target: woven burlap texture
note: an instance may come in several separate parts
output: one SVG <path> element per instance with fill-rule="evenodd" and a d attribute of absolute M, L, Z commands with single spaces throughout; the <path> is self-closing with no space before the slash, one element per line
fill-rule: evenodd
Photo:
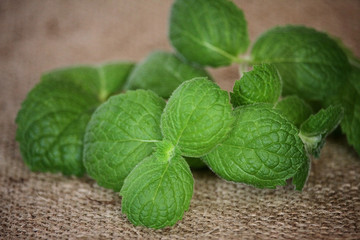
<path fill-rule="evenodd" d="M 245 185 L 226 182 L 207 170 L 194 172 L 195 188 L 189 211 L 184 216 L 174 227 L 156 230 L 133 226 L 121 212 L 121 200 L 118 194 L 100 187 L 90 178 L 65 177 L 60 174 L 32 173 L 23 163 L 15 137 L 16 126 L 14 120 L 22 102 L 28 92 L 39 80 L 40 74 L 51 69 L 79 63 L 98 63 L 111 60 L 141 60 L 151 51 L 157 49 L 171 50 L 167 37 L 167 21 L 172 0 L 117 0 L 107 1 L 85 0 L 74 1 L 18 0 L 1 0 L 0 5 L 0 198 L 0 239 L 78 239 L 138 238 L 189 239 L 305 239 L 360 238 L 360 159 L 352 148 L 348 146 L 344 137 L 330 138 L 323 150 L 320 158 L 313 160 L 309 180 L 303 192 L 295 192 L 292 186 L 281 187 L 275 190 L 261 190 Z M 275 25 L 294 24 L 305 24 L 338 36 L 359 56 L 360 28 L 360 1 L 293 1 L 281 0 L 265 1 L 234 1 L 243 9 L 247 19 L 251 40 L 255 39 L 261 32 Z M 210 70 L 222 88 L 230 90 L 235 80 L 239 78 L 236 66 Z"/>

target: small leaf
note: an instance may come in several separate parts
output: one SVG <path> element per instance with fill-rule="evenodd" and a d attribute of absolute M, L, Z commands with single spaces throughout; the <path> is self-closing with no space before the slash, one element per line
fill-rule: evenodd
<path fill-rule="evenodd" d="M 300 98 L 295 95 L 293 95 L 284 98 L 276 104 L 275 109 L 276 109 L 281 112 L 281 114 L 285 117 L 296 126 L 299 128 L 302 123 L 312 114 L 312 110 L 310 106 L 304 101 Z"/>
<path fill-rule="evenodd" d="M 176 56 L 170 53 L 158 51 L 150 54 L 145 60 L 138 64 L 132 72 L 126 85 L 125 88 L 129 90 L 140 89 L 148 89 L 153 91 L 163 98 L 169 98 L 172 92 L 184 81 L 197 77 L 206 77 L 210 75 L 203 69 L 191 65 L 182 61 Z"/>
<path fill-rule="evenodd" d="M 240 80 L 236 81 L 231 96 L 231 101 L 235 108 L 236 107 L 242 105 L 257 103 L 276 103 L 281 95 L 282 85 L 281 80 L 278 73 L 276 69 L 273 65 L 267 64 L 262 64 L 260 65 L 255 65 L 253 70 L 245 73 L 243 77 Z"/>
<path fill-rule="evenodd" d="M 295 187 L 296 190 L 301 191 L 304 187 L 306 183 L 309 176 L 311 164 L 310 159 L 309 157 L 307 160 L 303 162 L 303 163 L 299 169 L 294 176 L 292 182 Z"/>
<path fill-rule="evenodd" d="M 151 91 L 139 90 L 132 91 L 112 97 L 98 108 L 93 115 L 87 127 L 84 139 L 84 164 L 89 175 L 96 180 L 99 185 L 117 191 L 121 189 L 124 180 L 133 168 L 141 161 L 152 154 L 156 143 L 161 141 L 162 137 L 160 127 L 160 118 L 165 104 L 164 100 Z"/>
<path fill-rule="evenodd" d="M 168 140 L 178 147 L 184 156 L 193 157 L 199 157 L 206 154 L 218 144 L 224 140 L 231 129 L 234 119 L 232 115 L 232 107 L 229 101 L 229 97 L 227 92 L 222 90 L 214 83 L 204 78 L 197 78 L 185 82 L 174 91 L 165 108 L 161 118 L 161 127 L 164 138 Z"/>
<path fill-rule="evenodd" d="M 273 109 L 271 104 L 256 104 L 238 107 L 234 112 L 236 119 L 235 124 L 228 138 L 207 155 L 203 159 L 208 166 L 217 174 L 226 180 L 250 184 L 260 188 L 274 188 L 277 186 L 286 184 L 286 180 L 294 176 L 307 159 L 303 143 L 298 135 L 298 129 L 279 113 Z"/>
<path fill-rule="evenodd" d="M 233 2 L 226 0 L 176 0 L 171 9 L 169 37 L 172 45 L 180 54 L 190 61 L 198 63 L 205 66 L 211 66 L 215 67 L 227 65 L 237 61 L 237 56 L 246 51 L 249 44 L 247 25 L 243 12 Z"/>
<path fill-rule="evenodd" d="M 125 180 L 124 184 L 121 190 L 122 200 L 122 212 L 127 215 L 128 219 L 136 226 L 140 225 L 157 229 L 174 225 L 177 221 L 182 219 L 184 213 L 189 207 L 193 192 L 193 178 L 189 167 L 186 162 L 181 156 L 178 150 L 169 142 L 162 142 L 155 153 L 138 164 L 131 172 Z"/>
<path fill-rule="evenodd" d="M 57 70 L 44 74 L 40 83 L 35 86 L 29 93 L 24 101 L 16 119 L 18 127 L 16 137 L 20 144 L 21 153 L 25 162 L 32 171 L 38 171 L 61 172 L 65 175 L 73 175 L 82 176 L 85 170 L 82 162 L 83 140 L 86 126 L 92 113 L 105 97 L 119 90 L 126 79 L 133 65 L 129 63 L 112 63 L 109 65 L 103 65 L 98 67 L 86 66 L 73 67 Z"/>
<path fill-rule="evenodd" d="M 303 141 L 305 145 L 307 152 L 315 156 L 315 157 L 319 157 L 321 148 L 322 148 L 325 141 L 326 136 L 330 134 L 340 123 L 343 116 L 343 108 L 338 105 L 336 106 L 331 106 L 325 109 L 321 109 L 317 114 L 312 115 L 302 124 L 300 128 L 300 132 L 299 136 Z"/>
<path fill-rule="evenodd" d="M 350 66 L 345 54 L 335 41 L 325 34 L 312 29 L 301 26 L 286 26 L 284 27 L 277 27 L 268 31 L 258 38 L 251 52 L 253 62 L 258 63 L 270 63 L 275 65 L 278 70 L 283 81 L 283 95 L 290 95 L 295 94 L 302 97 L 305 101 L 324 101 L 330 96 L 337 93 L 339 88 L 343 85 L 347 78 L 350 71 Z"/>

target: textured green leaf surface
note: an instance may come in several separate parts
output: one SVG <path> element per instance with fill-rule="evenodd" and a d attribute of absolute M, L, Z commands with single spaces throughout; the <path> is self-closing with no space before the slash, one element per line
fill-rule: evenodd
<path fill-rule="evenodd" d="M 238 107 L 235 111 L 236 121 L 228 139 L 219 145 L 203 159 L 212 170 L 221 177 L 227 180 L 250 184 L 260 188 L 274 188 L 277 186 L 286 184 L 286 180 L 294 176 L 298 170 L 307 159 L 303 143 L 298 135 L 298 129 L 277 111 L 273 109 L 271 104 L 256 104 Z"/>
<path fill-rule="evenodd" d="M 32 89 L 22 104 L 22 106 L 17 116 L 16 122 L 18 126 L 16 137 L 20 144 L 20 149 L 24 160 L 31 170 L 36 171 L 40 171 L 61 172 L 66 175 L 75 175 L 79 176 L 83 174 L 85 170 L 82 163 L 83 138 L 86 126 L 92 113 L 101 102 L 102 99 L 120 88 L 132 67 L 132 64 L 126 63 L 113 63 L 110 65 L 105 65 L 98 67 L 82 66 L 56 70 L 43 75 L 41 82 Z M 100 72 L 104 72 L 103 76 Z"/>
<path fill-rule="evenodd" d="M 344 115 L 343 119 L 341 123 L 341 127 L 342 131 L 346 134 L 349 144 L 353 146 L 360 156 L 360 68 L 353 67 L 353 69 L 348 82 L 346 85 L 344 85 L 339 94 L 340 102 L 344 108 Z"/>
<path fill-rule="evenodd" d="M 193 192 L 193 178 L 189 167 L 178 151 L 171 144 L 162 144 L 153 155 L 147 158 L 134 168 L 125 180 L 121 193 L 122 197 L 122 212 L 126 214 L 129 220 L 136 226 L 141 225 L 153 228 L 161 228 L 174 225 L 177 221 L 182 219 L 184 213 L 189 207 Z"/>
<path fill-rule="evenodd" d="M 280 97 L 282 89 L 282 85 L 280 77 L 276 69 L 273 65 L 267 64 L 262 64 L 260 65 L 255 65 L 253 70 L 245 73 L 243 77 L 240 80 L 236 81 L 231 96 L 231 101 L 235 108 L 236 107 L 242 105 L 257 103 L 276 103 Z"/>
<path fill-rule="evenodd" d="M 143 61 L 134 68 L 125 87 L 127 89 L 148 89 L 153 91 L 163 98 L 169 98 L 172 92 L 184 81 L 197 77 L 206 77 L 210 75 L 203 69 L 196 67 L 184 62 L 172 53 L 158 51 L 152 53 Z"/>
<path fill-rule="evenodd" d="M 306 183 L 309 176 L 311 164 L 310 159 L 309 157 L 301 166 L 294 176 L 292 180 L 293 185 L 294 185 L 296 190 L 301 191 L 304 187 Z"/>
<path fill-rule="evenodd" d="M 283 27 L 277 27 L 266 32 L 256 41 L 251 52 L 252 60 L 257 63 L 262 62 L 275 64 L 282 78 L 284 87 L 282 92 L 286 95 L 296 94 L 307 100 L 319 101 L 324 100 L 330 95 L 335 94 L 347 78 L 350 68 L 346 55 L 336 42 L 325 34 L 312 29 L 300 26 L 287 26 Z"/>
<path fill-rule="evenodd" d="M 303 141 L 308 152 L 316 157 L 319 157 L 320 151 L 325 141 L 326 136 L 332 132 L 340 123 L 343 116 L 343 108 L 339 105 L 335 106 L 331 106 L 325 109 L 321 109 L 317 114 L 312 115 L 301 125 L 300 130 L 300 136 Z"/>
<path fill-rule="evenodd" d="M 282 114 L 284 116 L 291 122 L 296 126 L 299 127 L 304 121 L 308 119 L 308 117 L 312 114 L 312 110 L 310 106 L 304 101 L 300 98 L 295 95 L 293 95 L 284 98 L 276 104 L 275 109 L 279 110 Z"/>
<path fill-rule="evenodd" d="M 176 89 L 170 98 L 164 110 L 161 120 L 161 127 L 164 138 L 170 141 L 179 148 L 184 156 L 195 157 L 199 157 L 207 153 L 226 138 L 228 133 L 231 129 L 234 119 L 232 115 L 232 107 L 230 103 L 228 93 L 222 90 L 214 83 L 204 78 L 197 78 L 185 82 Z"/>
<path fill-rule="evenodd" d="M 96 180 L 99 185 L 117 191 L 121 189 L 124 179 L 137 164 L 152 153 L 156 143 L 161 141 L 162 137 L 160 127 L 160 120 L 161 114 L 165 105 L 165 101 L 151 91 L 141 90 L 137 90 L 111 97 L 108 101 L 103 104 L 96 110 L 88 124 L 84 140 L 84 164 L 89 175 Z"/>
<path fill-rule="evenodd" d="M 177 0 L 173 5 L 171 11 L 169 37 L 172 44 L 177 51 L 188 60 L 203 65 L 216 67 L 224 65 L 228 65 L 237 60 L 238 54 L 245 52 L 249 44 L 247 29 L 247 24 L 242 11 L 233 3 L 227 0 Z"/>

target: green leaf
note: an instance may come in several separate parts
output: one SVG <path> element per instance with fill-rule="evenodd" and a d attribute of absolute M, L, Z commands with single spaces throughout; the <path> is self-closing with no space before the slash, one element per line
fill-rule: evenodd
<path fill-rule="evenodd" d="M 125 88 L 129 90 L 140 89 L 148 89 L 153 91 L 163 98 L 169 98 L 172 92 L 184 81 L 197 77 L 205 77 L 210 75 L 205 70 L 191 65 L 182 61 L 176 56 L 170 53 L 159 51 L 150 54 L 145 60 L 138 64 L 132 72 L 126 85 Z"/>
<path fill-rule="evenodd" d="M 199 158 L 184 157 L 184 158 L 192 170 L 193 169 L 201 169 L 206 167 L 206 164 Z"/>
<path fill-rule="evenodd" d="M 336 42 L 325 34 L 312 29 L 301 26 L 287 26 L 283 27 L 277 27 L 268 31 L 261 36 L 254 45 L 251 53 L 253 62 L 258 63 L 271 63 L 275 65 L 279 72 L 283 81 L 283 95 L 289 95 L 295 94 L 308 101 L 321 101 L 326 100 L 329 96 L 336 94 L 341 86 L 347 79 L 350 68 L 346 55 Z"/>
<path fill-rule="evenodd" d="M 100 101 L 105 101 L 110 95 L 115 93 L 121 90 L 134 66 L 134 63 L 124 62 L 111 62 L 96 66 L 74 66 L 66 68 L 60 69 L 55 70 L 45 74 L 42 76 L 42 80 L 51 79 L 63 80 L 66 79 L 70 80 L 83 88 L 84 90 L 97 96 Z"/>
<path fill-rule="evenodd" d="M 312 115 L 302 124 L 300 128 L 300 132 L 299 136 L 303 141 L 305 145 L 307 152 L 315 156 L 315 157 L 319 157 L 320 151 L 324 144 L 326 136 L 330 134 L 340 123 L 343 116 L 343 108 L 338 105 L 336 106 L 331 106 L 325 109 L 321 109 L 317 114 Z"/>
<path fill-rule="evenodd" d="M 345 45 L 341 39 L 335 36 L 331 36 L 337 43 L 341 48 L 347 56 L 350 64 L 354 67 L 360 68 L 360 58 L 359 58 Z"/>
<path fill-rule="evenodd" d="M 132 64 L 126 63 L 112 63 L 114 64 L 98 67 L 84 66 L 67 68 L 50 72 L 42 76 L 42 81 L 31 90 L 22 104 L 21 108 L 18 113 L 16 120 L 18 127 L 16 134 L 16 138 L 20 145 L 21 153 L 25 162 L 32 171 L 38 171 L 61 172 L 65 175 L 75 175 L 79 176 L 83 175 L 84 171 L 82 160 L 83 138 L 86 126 L 92 113 L 101 102 L 102 98 L 113 92 L 119 90 L 132 67 Z M 103 70 L 106 74 L 100 75 Z"/>
<path fill-rule="evenodd" d="M 229 101 L 229 97 L 227 92 L 222 90 L 214 83 L 204 78 L 197 78 L 185 82 L 174 91 L 165 108 L 161 118 L 161 127 L 164 138 L 171 142 L 180 149 L 184 156 L 193 157 L 199 157 L 211 151 L 216 145 L 224 140 L 229 132 L 234 121 L 232 114 L 232 107 Z"/>
<path fill-rule="evenodd" d="M 276 104 L 275 109 L 276 109 L 281 112 L 281 114 L 285 117 L 296 126 L 299 128 L 302 123 L 312 114 L 312 110 L 310 106 L 304 101 L 300 98 L 295 95 L 293 95 L 284 98 Z"/>
<path fill-rule="evenodd" d="M 260 188 L 275 188 L 277 186 L 286 184 L 286 180 L 294 176 L 306 160 L 307 162 L 307 156 L 302 142 L 298 135 L 299 132 L 297 128 L 277 111 L 273 109 L 271 104 L 255 104 L 238 107 L 234 112 L 236 119 L 235 124 L 228 138 L 207 155 L 203 159 L 208 166 L 217 174 L 226 180 L 250 184 Z"/>
<path fill-rule="evenodd" d="M 307 160 L 303 162 L 303 163 L 299 169 L 294 176 L 292 182 L 295 187 L 296 190 L 301 191 L 304 187 L 306 183 L 309 176 L 311 164 L 310 159 L 309 157 Z"/>
<path fill-rule="evenodd" d="M 121 193 L 122 197 L 122 211 L 135 226 L 142 225 L 148 227 L 157 229 L 174 225 L 177 221 L 182 219 L 184 213 L 189 207 L 193 192 L 193 178 L 190 170 L 185 160 L 181 157 L 180 153 L 173 145 L 163 141 L 158 147 L 157 151 L 152 156 L 145 159 L 134 168 L 125 180 Z"/>
<path fill-rule="evenodd" d="M 276 103 L 281 95 L 282 85 L 281 80 L 278 73 L 276 69 L 273 65 L 267 64 L 263 64 L 259 65 L 255 65 L 253 70 L 245 73 L 240 80 L 236 81 L 233 89 L 233 93 L 231 93 L 231 101 L 235 108 L 236 107 L 242 105 L 257 103 Z"/>
<path fill-rule="evenodd" d="M 243 12 L 233 2 L 226 0 L 176 0 L 171 9 L 169 36 L 171 42 L 174 48 L 183 56 L 190 61 L 198 63 L 202 65 L 215 67 L 227 65 L 237 61 L 237 56 L 246 51 L 249 44 L 247 25 Z"/>
<path fill-rule="evenodd" d="M 341 123 L 341 127 L 342 131 L 346 134 L 347 138 L 349 144 L 353 146 L 360 156 L 360 68 L 353 67 L 352 73 L 351 73 L 347 83 L 343 87 L 339 92 L 338 97 L 337 103 L 341 103 L 344 109 L 344 115 L 343 119 Z"/>
<path fill-rule="evenodd" d="M 162 137 L 160 127 L 160 120 L 163 109 L 166 102 L 151 91 L 141 90 L 136 91 L 129 91 L 124 94 L 113 96 L 96 110 L 87 126 L 84 142 L 84 164 L 89 175 L 96 180 L 99 185 L 117 191 L 121 189 L 124 180 L 133 168 L 141 161 L 152 154 L 156 143 L 161 141 Z"/>

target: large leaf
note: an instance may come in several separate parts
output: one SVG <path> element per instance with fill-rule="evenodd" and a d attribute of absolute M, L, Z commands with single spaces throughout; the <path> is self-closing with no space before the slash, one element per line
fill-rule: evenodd
<path fill-rule="evenodd" d="M 140 89 L 148 89 L 153 91 L 163 98 L 169 98 L 172 92 L 184 81 L 197 77 L 206 77 L 210 75 L 203 69 L 193 66 L 181 60 L 176 56 L 170 53 L 158 51 L 152 53 L 143 61 L 136 66 L 132 72 L 126 85 L 125 88 L 129 90 Z"/>
<path fill-rule="evenodd" d="M 166 142 L 161 144 L 155 153 L 151 157 L 147 158 L 134 168 L 125 180 L 123 188 L 121 189 L 122 201 L 122 212 L 126 214 L 129 220 L 135 225 L 141 225 L 153 228 L 161 228 L 174 225 L 177 221 L 182 219 L 184 213 L 189 207 L 193 192 L 193 178 L 189 167 L 178 151 L 170 144 Z"/>
<path fill-rule="evenodd" d="M 193 157 L 199 157 L 207 153 L 226 138 L 228 133 L 231 129 L 234 119 L 232 115 L 232 107 L 230 103 L 228 93 L 222 90 L 214 83 L 204 78 L 197 78 L 185 82 L 176 89 L 170 98 L 164 110 L 161 120 L 161 127 L 164 138 L 168 140 L 178 147 L 184 156 Z"/>
<path fill-rule="evenodd" d="M 294 176 L 307 159 L 304 146 L 298 135 L 298 129 L 277 111 L 273 109 L 271 104 L 256 104 L 238 107 L 235 111 L 236 121 L 228 139 L 219 145 L 211 152 L 203 158 L 205 162 L 215 173 L 226 180 L 250 184 L 260 188 L 274 188 L 277 186 L 286 184 L 286 180 Z"/>
<path fill-rule="evenodd" d="M 276 66 L 282 78 L 284 86 L 283 91 L 284 95 L 297 94 L 306 100 L 315 101 L 324 101 L 330 96 L 336 94 L 341 86 L 347 79 L 350 68 L 346 55 L 336 42 L 325 34 L 312 29 L 300 26 L 285 26 L 272 29 L 265 33 L 256 41 L 251 52 L 253 62 L 258 63 L 271 63 Z"/>
<path fill-rule="evenodd" d="M 108 101 L 101 105 L 92 116 L 87 128 L 84 140 L 84 164 L 89 175 L 96 180 L 99 185 L 107 188 L 111 188 L 118 192 L 121 189 L 124 179 L 137 164 L 152 153 L 156 143 L 162 140 L 160 125 L 161 114 L 166 102 L 151 91 L 137 90 L 111 97 Z"/>
<path fill-rule="evenodd" d="M 134 64 L 127 63 L 112 63 L 110 64 L 97 67 L 87 66 L 74 67 L 52 71 L 44 75 L 41 82 L 32 89 L 24 101 L 16 119 L 18 127 L 16 137 L 20 144 L 21 153 L 25 162 L 32 171 L 40 171 L 61 172 L 66 175 L 82 175 L 84 171 L 82 160 L 83 138 L 86 126 L 92 113 L 101 102 L 111 94 L 120 90 Z"/>
<path fill-rule="evenodd" d="M 169 37 L 172 44 L 177 51 L 188 60 L 203 65 L 216 67 L 230 64 L 237 61 L 238 54 L 245 52 L 249 43 L 247 29 L 247 25 L 242 11 L 233 3 L 227 0 L 176 0 L 172 7 L 170 21 L 170 29 Z"/>

